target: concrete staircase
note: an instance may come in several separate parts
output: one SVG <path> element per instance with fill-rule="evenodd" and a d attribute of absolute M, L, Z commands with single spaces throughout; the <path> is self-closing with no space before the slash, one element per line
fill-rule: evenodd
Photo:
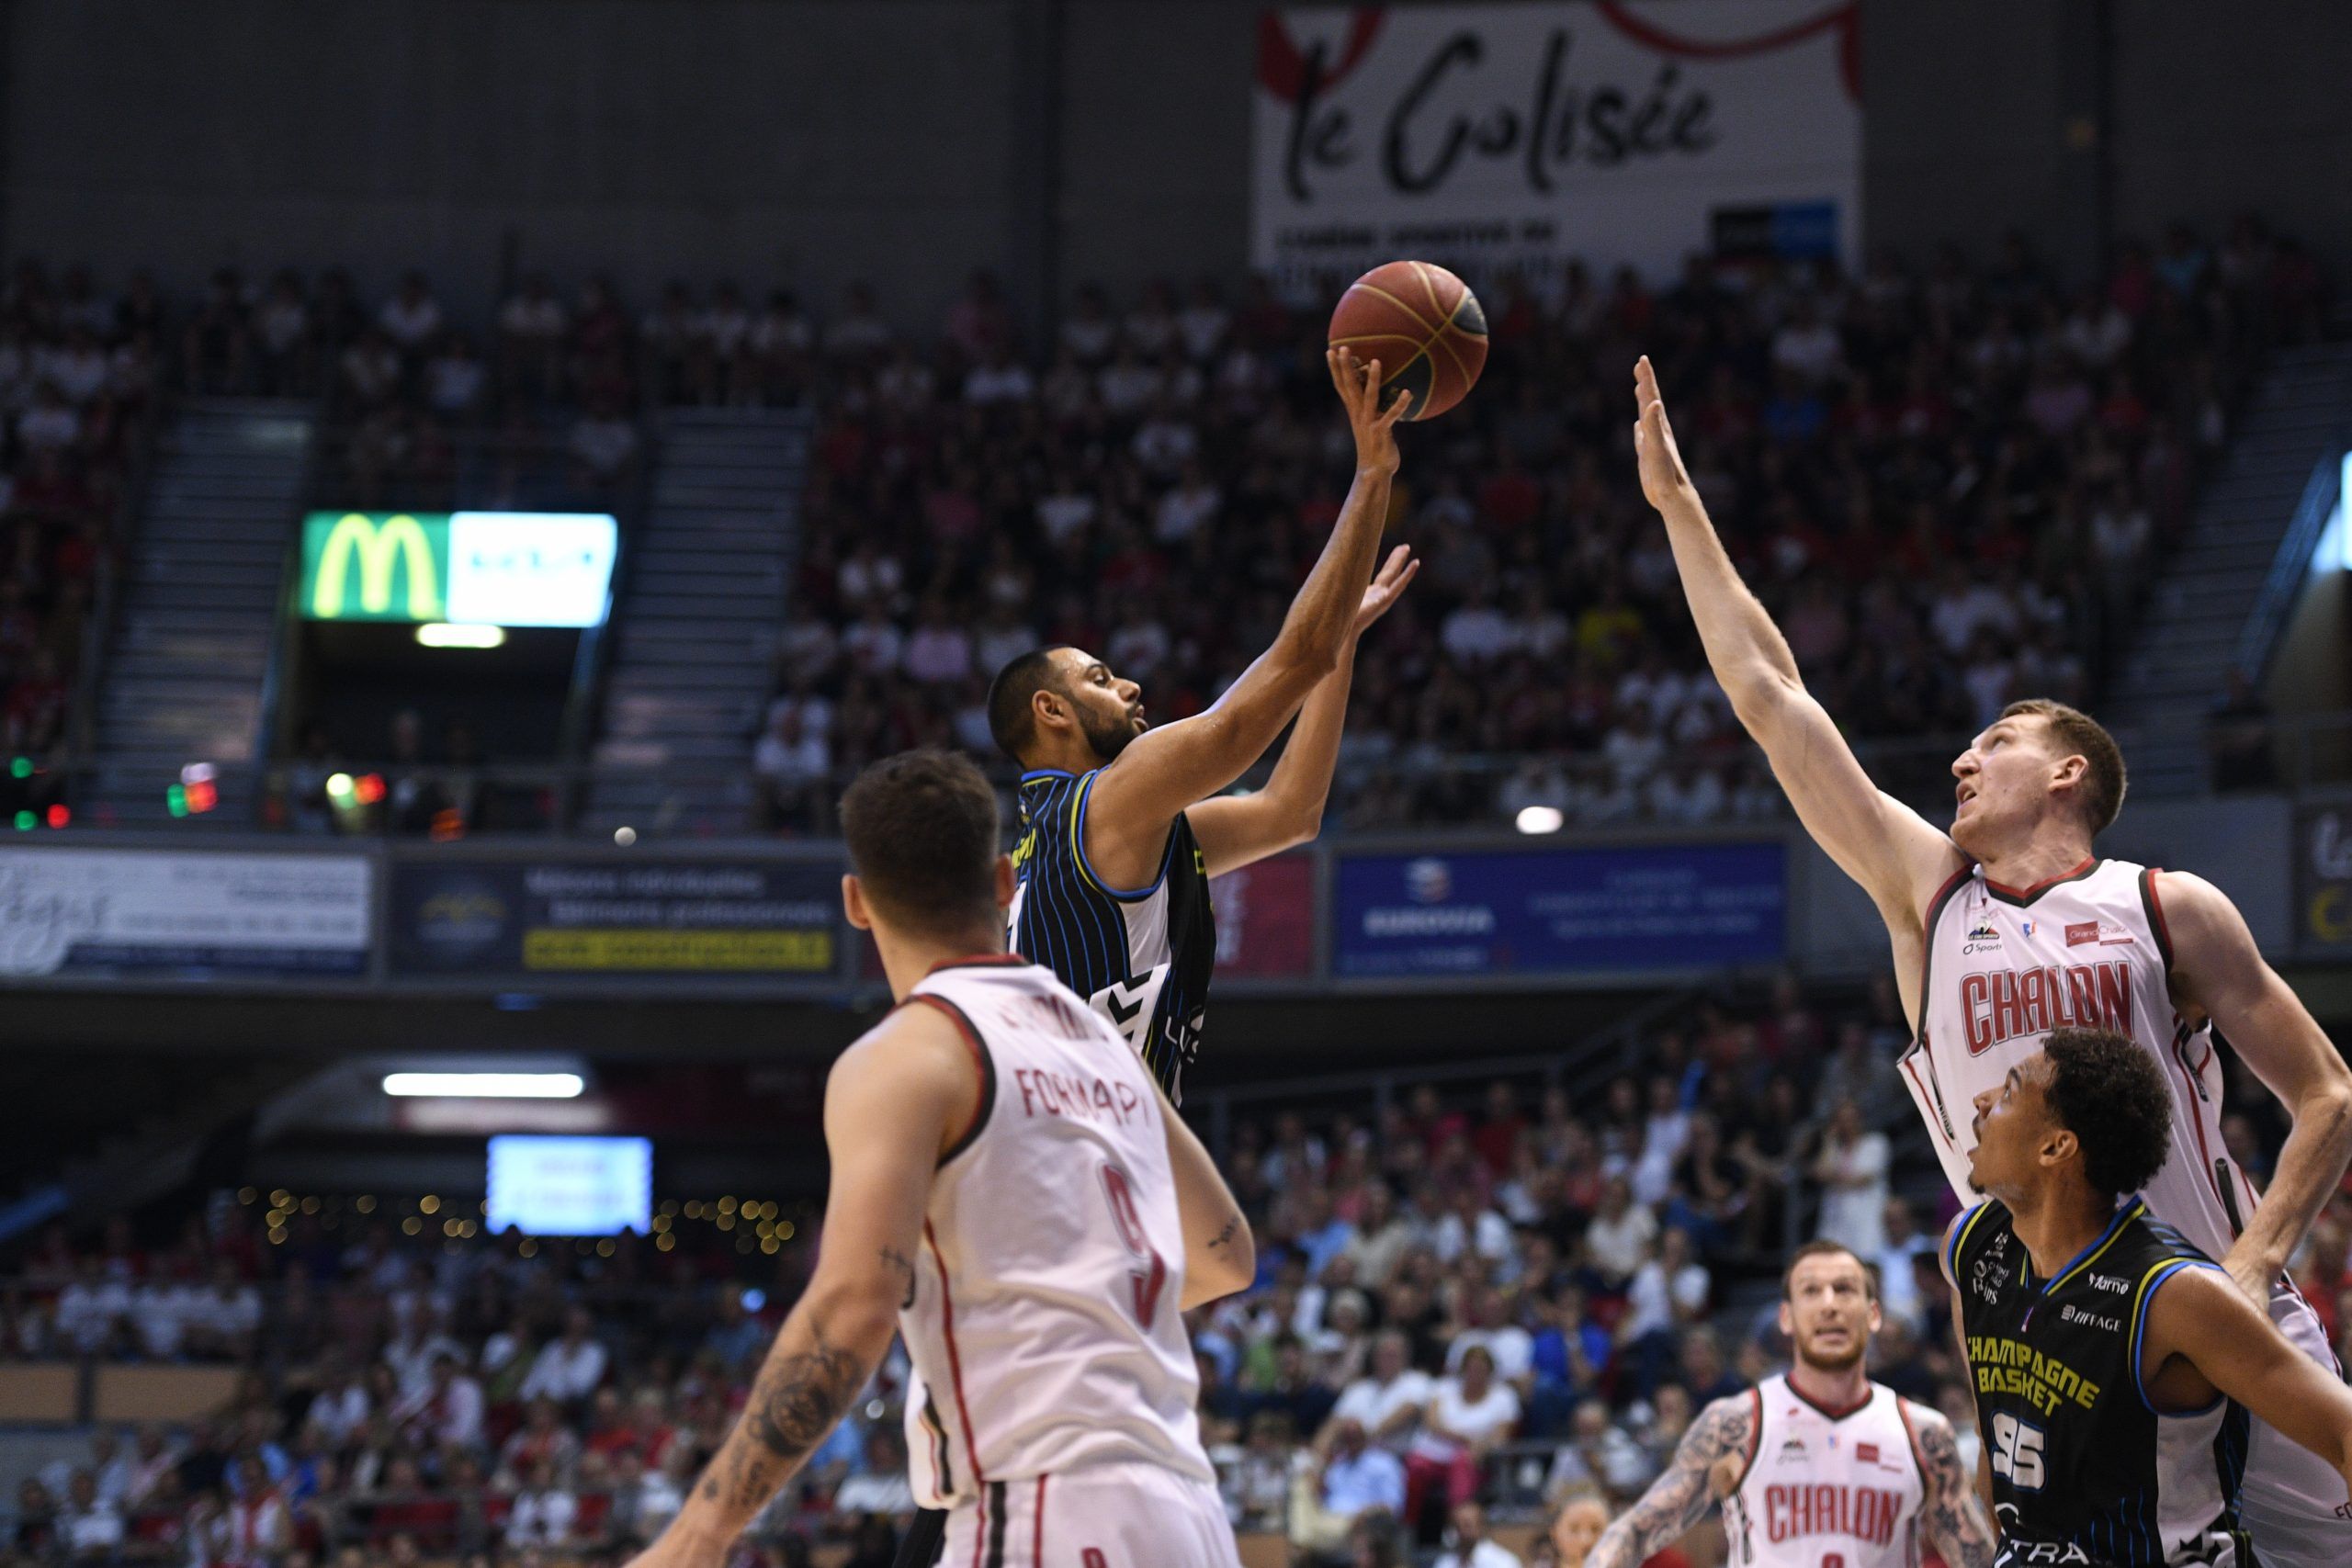
<path fill-rule="evenodd" d="M 211 762 L 219 769 L 220 805 L 208 816 L 189 820 L 228 828 L 250 828 L 264 694 L 290 539 L 306 481 L 317 416 L 309 403 L 217 398 L 185 403 L 164 434 L 100 688 L 95 777 L 84 808 L 121 826 L 169 822 L 164 794 L 188 762 Z"/>
<path fill-rule="evenodd" d="M 2201 789 L 2207 777 L 2204 722 L 2233 666 L 2259 662 L 2291 604 L 2312 547 L 2304 502 L 2316 468 L 2343 453 L 2352 423 L 2352 344 L 2333 343 L 2284 350 L 2276 356 L 2245 410 L 2224 462 L 2201 492 L 2184 545 L 2164 569 L 2136 637 L 2105 702 L 2102 718 L 2128 735 L 2134 795 L 2187 794 Z M 2281 580 L 2290 587 L 2283 603 L 2274 584 Z"/>
<path fill-rule="evenodd" d="M 747 832 L 751 824 L 750 751 L 761 721 L 793 558 L 811 433 L 807 414 L 786 410 L 675 410 L 664 415 L 650 505 L 628 558 L 616 622 L 618 644 L 606 678 L 603 720 L 581 831 L 596 835 L 625 825 L 674 835 Z"/>

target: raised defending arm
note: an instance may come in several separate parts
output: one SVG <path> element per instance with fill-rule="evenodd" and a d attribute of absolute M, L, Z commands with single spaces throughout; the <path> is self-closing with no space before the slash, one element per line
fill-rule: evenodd
<path fill-rule="evenodd" d="M 1991 1568 L 1997 1553 L 1998 1540 L 1975 1488 L 1975 1479 L 1962 1465 L 1955 1436 L 1950 1422 L 1939 1413 L 1905 1402 L 1904 1407 L 1917 1442 L 1925 1482 L 1921 1521 L 1928 1540 L 1950 1568 Z"/>
<path fill-rule="evenodd" d="M 1585 1568 L 1635 1568 L 1697 1525 L 1715 1505 L 1736 1486 L 1750 1457 L 1749 1449 L 1755 1436 L 1755 1399 L 1745 1393 L 1713 1401 L 1690 1427 L 1668 1466 L 1632 1508 L 1611 1524 L 1586 1560 Z"/>
<path fill-rule="evenodd" d="M 1713 672 L 1746 730 L 1760 745 L 1806 829 L 1844 871 L 1869 892 L 1897 938 L 1917 929 L 1925 903 L 1940 882 L 1964 862 L 1946 835 L 1872 784 L 1828 715 L 1807 691 L 1788 644 L 1730 560 L 1680 458 L 1651 364 L 1645 355 L 1637 363 L 1635 442 L 1644 491 L 1663 519 L 1680 578 Z"/>

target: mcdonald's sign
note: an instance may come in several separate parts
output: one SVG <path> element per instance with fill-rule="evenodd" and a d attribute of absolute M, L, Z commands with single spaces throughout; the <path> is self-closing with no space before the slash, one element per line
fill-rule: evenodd
<path fill-rule="evenodd" d="M 449 557 L 449 519 L 447 513 L 383 513 L 320 512 L 310 513 L 304 524 L 300 613 L 303 618 L 327 621 L 433 622 L 444 619 Z"/>
<path fill-rule="evenodd" d="M 309 620 L 563 627 L 599 626 L 605 616 L 617 545 L 617 521 L 609 514 L 482 512 L 409 513 L 313 512 L 304 523 L 298 615 Z"/>

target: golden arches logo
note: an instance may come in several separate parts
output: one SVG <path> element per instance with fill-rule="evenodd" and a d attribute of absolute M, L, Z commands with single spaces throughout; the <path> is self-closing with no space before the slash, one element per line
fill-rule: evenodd
<path fill-rule="evenodd" d="M 319 553 L 312 587 L 312 618 L 330 620 L 343 618 L 350 568 L 356 558 L 359 574 L 359 605 L 366 615 L 381 616 L 390 610 L 395 570 L 405 564 L 407 583 L 407 618 L 420 623 L 442 619 L 442 593 L 434 549 L 417 518 L 401 513 L 378 521 L 363 513 L 350 513 L 337 520 Z"/>

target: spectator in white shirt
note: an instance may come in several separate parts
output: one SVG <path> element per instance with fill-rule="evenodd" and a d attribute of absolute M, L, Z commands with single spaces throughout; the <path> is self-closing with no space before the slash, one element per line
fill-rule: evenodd
<path fill-rule="evenodd" d="M 1026 402 L 1035 395 L 1035 385 L 1030 371 L 1001 344 L 994 350 L 988 361 L 969 371 L 964 384 L 965 401 L 976 405 Z"/>
<path fill-rule="evenodd" d="M 868 603 L 861 618 L 847 628 L 841 637 L 842 651 L 854 667 L 863 673 L 876 675 L 890 673 L 899 665 L 905 636 L 888 618 L 879 601 Z"/>
<path fill-rule="evenodd" d="M 876 311 L 874 291 L 867 284 L 854 283 L 846 289 L 842 311 L 831 323 L 824 334 L 825 350 L 835 358 L 863 358 L 876 354 L 890 341 L 890 332 Z"/>
<path fill-rule="evenodd" d="M 1801 300 L 1791 319 L 1775 333 L 1772 343 L 1772 355 L 1775 365 L 1793 372 L 1808 383 L 1819 383 L 1841 368 L 1842 351 L 1837 329 L 1823 321 L 1812 299 Z"/>
<path fill-rule="evenodd" d="M 542 1348 L 519 1393 L 524 1400 L 545 1397 L 567 1404 L 585 1399 L 603 1380 L 607 1365 L 606 1348 L 594 1337 L 594 1321 L 584 1309 L 574 1307 L 567 1314 L 563 1335 Z"/>
<path fill-rule="evenodd" d="M 505 1545 L 515 1550 L 532 1547 L 561 1547 L 570 1541 L 579 1506 L 570 1491 L 553 1483 L 548 1466 L 542 1463 L 532 1466 L 524 1479 L 524 1485 L 513 1498 L 504 1531 Z"/>
<path fill-rule="evenodd" d="M 1409 1366 L 1409 1342 L 1402 1332 L 1388 1329 L 1374 1338 L 1370 1372 L 1344 1389 L 1333 1408 L 1330 1423 L 1356 1420 L 1374 1443 L 1398 1453 L 1406 1448 L 1431 1391 L 1430 1378 Z"/>
<path fill-rule="evenodd" d="M 115 1336 L 115 1325 L 130 1314 L 131 1294 L 120 1279 L 107 1279 L 96 1258 L 85 1258 L 82 1275 L 56 1294 L 56 1337 L 79 1354 L 94 1358 Z"/>
<path fill-rule="evenodd" d="M 1625 709 L 1602 742 L 1601 753 L 1616 787 L 1629 792 L 1638 792 L 1664 761 L 1665 743 L 1646 705 L 1638 705 Z"/>
<path fill-rule="evenodd" d="M 1466 601 L 1447 615 L 1441 628 L 1441 641 L 1447 654 L 1464 664 L 1481 665 L 1512 652 L 1517 638 L 1513 622 L 1493 604 L 1490 589 L 1482 584 L 1472 590 Z"/>
<path fill-rule="evenodd" d="M 598 401 L 572 428 L 566 446 L 575 463 L 575 481 L 584 489 L 598 490 L 617 482 L 628 473 L 639 452 L 639 437 L 635 424 L 624 416 L 608 398 Z"/>
<path fill-rule="evenodd" d="M 372 1411 L 364 1371 L 355 1367 L 340 1369 L 337 1374 L 325 1379 L 321 1392 L 313 1398 L 304 1417 L 305 1426 L 315 1427 L 331 1449 L 340 1450 L 366 1425 Z"/>
<path fill-rule="evenodd" d="M 950 615 L 944 601 L 930 598 L 920 612 L 917 628 L 903 648 L 902 667 L 909 677 L 927 684 L 944 684 L 963 682 L 972 671 L 972 647 L 969 634 Z"/>
<path fill-rule="evenodd" d="M 1201 528 L 1214 522 L 1223 499 L 1195 461 L 1185 464 L 1181 481 L 1159 499 L 1153 535 L 1161 545 L 1175 546 L 1190 540 Z"/>
<path fill-rule="evenodd" d="M 1606 1181 L 1593 1218 L 1587 1226 L 1585 1237 L 1588 1259 L 1611 1289 L 1622 1288 L 1640 1267 L 1657 1234 L 1657 1220 L 1648 1208 L 1633 1202 L 1630 1183 L 1621 1175 Z"/>
<path fill-rule="evenodd" d="M 1507 1297 L 1500 1289 L 1489 1286 L 1477 1293 L 1472 1310 L 1473 1325 L 1455 1335 L 1446 1352 L 1446 1371 L 1458 1372 L 1464 1358 L 1473 1349 L 1483 1350 L 1491 1358 L 1498 1379 L 1523 1392 L 1532 1374 L 1533 1338 L 1527 1330 L 1510 1321 Z"/>
<path fill-rule="evenodd" d="M 443 322 L 442 310 L 431 294 L 423 273 L 413 271 L 406 275 L 395 295 L 385 302 L 379 312 L 378 326 L 404 352 L 414 353 L 440 332 Z"/>
<path fill-rule="evenodd" d="M 1408 1517 L 1418 1516 L 1416 1502 L 1429 1485 L 1443 1485 L 1450 1507 L 1475 1499 L 1485 1458 L 1512 1435 L 1521 1415 L 1517 1393 L 1496 1378 L 1493 1356 L 1483 1347 L 1473 1347 L 1462 1359 L 1459 1374 L 1438 1382 L 1424 1407 L 1421 1425 L 1405 1457 L 1408 1485 Z"/>
<path fill-rule="evenodd" d="M 471 340 L 462 333 L 451 333 L 438 353 L 427 363 L 424 388 L 429 407 L 444 419 L 465 420 L 479 411 L 487 382 L 487 369 L 473 349 Z"/>
<path fill-rule="evenodd" d="M 896 1429 L 887 1424 L 876 1424 L 865 1434 L 862 1468 L 845 1479 L 835 1494 L 832 1504 L 835 1514 L 901 1515 L 913 1512 L 915 1504 L 908 1477 L 906 1455 Z"/>
<path fill-rule="evenodd" d="M 1447 1552 L 1437 1561 L 1436 1568 L 1521 1568 L 1521 1560 L 1487 1536 L 1484 1508 L 1476 1501 L 1465 1501 L 1453 1508 Z"/>
<path fill-rule="evenodd" d="M 95 1562 L 111 1559 L 125 1539 L 125 1524 L 120 1511 L 99 1495 L 95 1475 L 87 1469 L 74 1471 L 69 1483 L 67 1502 L 57 1517 L 58 1540 L 63 1548 L 74 1560 Z"/>
<path fill-rule="evenodd" d="M 456 1352 L 445 1349 L 435 1359 L 429 1384 L 424 1390 L 401 1401 L 390 1413 L 395 1427 L 422 1449 L 472 1449 L 483 1439 L 485 1402 L 480 1383 L 463 1371 L 461 1359 Z"/>
<path fill-rule="evenodd" d="M 1883 1253 L 1887 1243 L 1883 1229 L 1890 1148 L 1886 1135 L 1866 1127 L 1857 1103 L 1848 1099 L 1834 1109 L 1812 1167 L 1813 1177 L 1824 1188 L 1816 1229 L 1823 1238 L 1841 1243 L 1859 1257 L 1871 1258 Z"/>

